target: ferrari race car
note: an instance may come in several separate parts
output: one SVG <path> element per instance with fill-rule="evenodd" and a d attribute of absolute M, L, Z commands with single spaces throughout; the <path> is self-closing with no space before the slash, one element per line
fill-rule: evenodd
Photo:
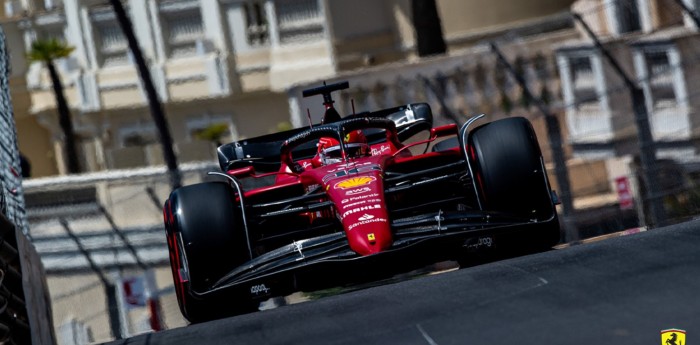
<path fill-rule="evenodd" d="M 522 117 L 505 118 L 472 128 L 480 116 L 473 117 L 460 127 L 454 124 L 434 127 L 430 106 L 420 103 L 341 117 L 334 108 L 331 92 L 349 87 L 346 82 L 304 90 L 303 96 L 323 95 L 326 112 L 320 124 L 221 145 L 217 151 L 222 172 L 211 172 L 222 180 L 185 186 L 173 191 L 164 205 L 164 219 L 177 298 L 183 315 L 192 322 L 200 322 L 257 310 L 260 302 L 275 296 L 382 278 L 445 260 L 455 260 L 463 264 L 479 252 L 504 251 L 522 254 L 550 249 L 559 239 L 559 224 L 555 208 L 556 196 L 550 188 L 540 149 L 531 124 Z"/>

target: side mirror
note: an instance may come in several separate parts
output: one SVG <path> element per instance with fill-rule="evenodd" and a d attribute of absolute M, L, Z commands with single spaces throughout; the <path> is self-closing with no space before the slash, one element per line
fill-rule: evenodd
<path fill-rule="evenodd" d="M 430 134 L 431 134 L 431 138 L 435 138 L 440 137 L 451 135 L 457 135 L 458 133 L 458 126 L 455 124 L 450 124 L 446 125 L 437 127 L 431 129 Z"/>
<path fill-rule="evenodd" d="M 233 176 L 237 178 L 243 178 L 248 177 L 254 174 L 254 168 L 251 164 L 251 166 L 247 166 L 242 168 L 228 170 L 226 173 L 231 176 Z"/>

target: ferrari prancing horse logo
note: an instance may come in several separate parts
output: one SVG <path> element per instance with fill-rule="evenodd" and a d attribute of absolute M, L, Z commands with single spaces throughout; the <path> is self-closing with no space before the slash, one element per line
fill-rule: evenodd
<path fill-rule="evenodd" d="M 661 341 L 662 345 L 685 345 L 685 340 L 686 333 L 684 330 L 676 329 L 661 330 Z"/>
<path fill-rule="evenodd" d="M 343 180 L 335 184 L 334 189 L 347 189 L 366 185 L 377 179 L 371 176 L 363 176 L 361 177 L 355 177 Z"/>

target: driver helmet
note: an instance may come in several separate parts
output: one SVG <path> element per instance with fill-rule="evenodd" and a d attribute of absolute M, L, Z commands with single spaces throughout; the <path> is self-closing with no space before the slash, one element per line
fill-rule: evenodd
<path fill-rule="evenodd" d="M 366 138 L 361 130 L 355 130 L 345 135 L 343 142 L 344 142 L 347 156 L 347 158 L 356 158 L 370 155 L 370 149 Z M 338 140 L 330 137 L 324 137 L 319 140 L 318 153 L 321 161 L 323 165 L 337 163 L 342 161 L 342 151 Z"/>

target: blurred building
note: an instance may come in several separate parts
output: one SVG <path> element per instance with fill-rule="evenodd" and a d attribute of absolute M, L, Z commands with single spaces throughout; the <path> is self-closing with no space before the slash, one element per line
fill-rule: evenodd
<path fill-rule="evenodd" d="M 700 125 L 700 97 L 691 97 L 698 81 L 697 61 L 700 56 L 700 37 L 695 26 L 674 0 L 643 0 L 606 2 L 601 0 L 581 0 L 574 5 L 573 9 L 584 14 L 583 17 L 620 62 L 628 76 L 639 81 L 645 95 L 653 137 L 657 143 L 659 156 L 683 160 L 698 158 L 693 141 L 698 139 L 697 133 Z M 567 122 L 575 154 L 584 157 L 612 157 L 616 155 L 633 153 L 636 148 L 637 134 L 628 92 L 622 81 L 583 32 L 582 39 L 567 43 L 558 48 L 558 62 L 562 78 L 562 86 L 567 108 Z M 696 10 L 700 3 L 696 1 L 686 1 L 689 8 Z"/>
<path fill-rule="evenodd" d="M 700 98 L 697 92 L 700 75 L 697 62 L 700 58 L 700 35 L 690 13 L 684 11 L 682 4 L 696 15 L 700 15 L 700 2 L 693 0 L 578 0 L 571 8 L 580 14 L 622 67 L 625 73 L 642 88 L 658 162 L 652 167 L 659 170 L 661 181 L 653 181 L 660 185 L 666 206 L 667 222 L 685 219 L 694 213 L 698 205 L 695 187 L 700 159 Z M 613 181 L 621 177 L 641 181 L 641 168 L 637 160 L 640 150 L 636 121 L 628 87 L 579 25 L 580 37 L 557 46 L 556 51 L 565 107 L 566 121 L 573 157 L 592 164 L 606 165 L 605 176 L 615 190 Z"/>
<path fill-rule="evenodd" d="M 222 143 L 304 124 L 308 107 L 316 119 L 321 99 L 301 99 L 300 90 L 326 81 L 350 80 L 351 88 L 337 97 L 339 109 L 349 113 L 353 99 L 358 111 L 423 101 L 430 103 L 438 123 L 464 120 L 467 114 L 486 112 L 491 120 L 515 114 L 529 116 L 536 126 L 548 163 L 551 154 L 543 120 L 481 43 L 486 39 L 505 39 L 504 52 L 519 65 L 535 92 L 558 110 L 564 105 L 553 46 L 580 37 L 567 13 L 572 1 L 538 0 L 529 2 L 437 0 L 449 54 L 421 59 L 415 53 L 415 34 L 412 23 L 411 0 L 224 0 L 176 1 L 132 0 L 125 2 L 170 123 L 176 152 L 185 172 L 185 184 L 202 181 L 206 170 L 215 169 L 214 143 L 197 136 L 204 129 L 223 125 Z M 125 248 L 131 242 L 141 261 L 157 268 L 155 278 L 161 299 L 166 327 L 184 326 L 174 299 L 159 207 L 169 191 L 160 148 L 143 92 L 124 37 L 109 7 L 103 2 L 83 0 L 5 0 L 2 26 L 7 33 L 12 62 L 11 88 L 21 151 L 30 159 L 34 178 L 26 181 L 30 231 L 48 271 L 59 343 L 101 341 L 116 336 L 110 330 L 103 286 L 80 249 L 61 223 L 63 219 L 108 279 L 116 281 L 139 274 L 135 257 Z M 66 177 L 61 138 L 50 81 L 43 65 L 26 63 L 24 52 L 36 38 L 58 38 L 77 48 L 70 57 L 57 62 L 70 104 L 85 174 Z M 595 193 L 609 195 L 609 183 L 593 180 L 588 167 L 571 172 L 576 191 L 602 185 Z M 141 307 L 121 313 L 124 335 L 148 331 Z M 115 227 L 124 233 L 127 242 L 115 235 Z M 154 200 L 147 193 L 147 187 L 154 191 Z M 605 165 L 594 168 L 605 172 Z"/>
<path fill-rule="evenodd" d="M 377 1 L 267 0 L 226 0 L 176 1 L 132 0 L 125 3 L 144 53 L 151 66 L 151 72 L 169 120 L 179 159 L 184 162 L 213 159 L 213 143 L 197 138 L 196 132 L 216 124 L 226 126 L 223 142 L 272 132 L 289 121 L 286 89 L 293 84 L 329 78 L 355 68 L 405 60 L 415 56 L 410 0 Z M 28 64 L 23 54 L 35 39 L 58 38 L 77 48 L 72 55 L 58 64 L 72 112 L 85 172 L 163 164 L 155 127 L 152 123 L 144 95 L 124 37 L 109 6 L 101 2 L 78 0 L 5 0 L 3 26 L 8 34 L 13 70 L 12 85 L 21 149 L 32 163 L 33 176 L 47 176 L 65 173 L 61 136 L 51 85 L 45 69 L 40 63 Z M 445 38 L 451 49 L 467 46 L 477 40 L 500 33 L 514 24 L 523 25 L 566 10 L 570 2 L 545 0 L 525 3 L 500 1 L 485 6 L 479 1 L 438 0 Z"/>

